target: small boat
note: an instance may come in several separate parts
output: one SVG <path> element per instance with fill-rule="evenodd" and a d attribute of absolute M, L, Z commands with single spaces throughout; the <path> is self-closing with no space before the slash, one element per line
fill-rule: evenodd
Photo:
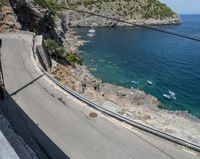
<path fill-rule="evenodd" d="M 175 95 L 171 95 L 172 98 L 176 100 L 177 98 L 176 99 Z"/>
<path fill-rule="evenodd" d="M 171 95 L 163 94 L 163 98 L 164 97 L 167 99 L 171 99 L 173 97 L 169 96 Z"/>
<path fill-rule="evenodd" d="M 87 34 L 89 37 L 94 37 L 95 36 L 95 32 L 97 32 L 93 29 L 90 29 Z"/>
<path fill-rule="evenodd" d="M 131 81 L 132 83 L 138 85 L 139 83 L 139 81 Z"/>
<path fill-rule="evenodd" d="M 169 90 L 169 94 L 172 96 L 173 96 L 177 95 L 173 92 Z"/>
<path fill-rule="evenodd" d="M 87 33 L 87 36 L 92 37 L 96 36 L 95 35 L 94 33 Z"/>
<path fill-rule="evenodd" d="M 91 33 L 95 33 L 96 31 L 93 29 L 91 29 L 87 32 Z"/>
<path fill-rule="evenodd" d="M 152 81 L 148 80 L 147 79 L 147 84 L 152 85 L 154 83 Z"/>
<path fill-rule="evenodd" d="M 169 90 L 169 93 L 172 98 L 176 100 L 177 98 L 176 99 L 176 94 L 173 92 Z"/>

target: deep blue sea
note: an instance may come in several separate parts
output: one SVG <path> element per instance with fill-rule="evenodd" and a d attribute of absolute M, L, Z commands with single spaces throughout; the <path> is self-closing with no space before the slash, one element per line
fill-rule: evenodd
<path fill-rule="evenodd" d="M 112 83 L 130 88 L 132 87 L 140 89 L 158 98 L 162 103 L 165 109 L 174 110 L 181 110 L 186 111 L 200 118 L 200 42 L 195 41 L 145 29 L 134 27 L 120 27 L 116 28 L 96 28 L 96 33 L 94 37 L 87 36 L 88 28 L 82 28 L 76 29 L 78 35 L 80 35 L 82 39 L 90 41 L 88 43 L 80 48 L 85 64 L 90 68 L 95 68 L 98 70 L 92 73 L 95 77 L 99 78 L 106 82 Z M 182 25 L 167 25 L 162 27 L 179 32 L 183 32 L 191 35 L 200 36 L 200 15 L 181 15 Z M 173 99 L 169 100 L 163 97 L 164 93 L 168 94 L 169 89 L 170 90 L 176 93 L 176 100 Z M 145 82 L 150 79 L 153 83 L 151 86 Z M 132 83 L 132 81 L 139 81 L 138 85 Z"/>

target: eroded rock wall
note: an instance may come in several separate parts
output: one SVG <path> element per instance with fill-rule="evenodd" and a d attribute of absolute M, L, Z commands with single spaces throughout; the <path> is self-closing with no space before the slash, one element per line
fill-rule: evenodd
<path fill-rule="evenodd" d="M 0 32 L 9 32 L 19 30 L 21 27 L 19 23 L 17 22 L 17 18 L 12 8 L 8 2 L 7 4 L 1 7 L 0 8 Z"/>
<path fill-rule="evenodd" d="M 18 20 L 22 26 L 22 29 L 34 32 L 37 34 L 41 34 L 45 37 L 51 37 L 55 40 L 62 45 L 63 44 L 65 40 L 65 36 L 64 36 L 67 30 L 66 22 L 64 16 L 63 18 L 62 14 L 58 14 L 58 16 L 53 17 L 52 13 L 47 9 L 42 8 L 36 4 L 34 0 L 10 0 L 10 2 L 18 18 Z"/>

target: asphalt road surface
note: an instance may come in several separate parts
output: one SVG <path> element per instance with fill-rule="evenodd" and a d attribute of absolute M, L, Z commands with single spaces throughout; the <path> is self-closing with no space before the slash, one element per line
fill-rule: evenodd
<path fill-rule="evenodd" d="M 36 68 L 31 59 L 31 55 L 32 35 L 26 34 L 0 34 L 0 38 L 3 38 L 2 55 L 2 64 L 6 89 L 19 108 L 26 115 L 25 119 L 28 118 L 38 127 L 33 127 L 32 134 L 40 141 L 38 141 L 51 156 L 58 156 L 55 158 L 88 159 L 169 159 L 173 158 L 180 159 L 200 159 L 199 153 L 188 150 L 181 146 L 131 127 L 126 126 L 123 124 L 99 112 L 94 110 L 85 104 L 79 101 L 72 96 L 64 93 L 56 89 L 53 83 L 49 82 L 47 78 Z M 95 118 L 88 117 L 90 112 L 96 112 L 98 116 Z M 41 136 L 37 129 L 40 129 L 44 136 Z M 55 151 L 56 146 L 61 151 Z M 64 156 L 59 154 L 60 152 L 64 152 Z"/>

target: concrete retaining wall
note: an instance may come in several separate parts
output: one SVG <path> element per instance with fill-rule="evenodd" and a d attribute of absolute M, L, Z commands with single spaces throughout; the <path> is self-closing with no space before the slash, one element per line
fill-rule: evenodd
<path fill-rule="evenodd" d="M 52 64 L 50 56 L 46 51 L 44 47 L 43 46 L 43 37 L 41 36 L 37 36 L 36 39 L 35 43 L 36 47 L 35 45 L 36 48 L 35 48 L 37 56 L 38 56 L 39 61 L 41 65 L 45 70 L 46 71 L 51 68 Z"/>

